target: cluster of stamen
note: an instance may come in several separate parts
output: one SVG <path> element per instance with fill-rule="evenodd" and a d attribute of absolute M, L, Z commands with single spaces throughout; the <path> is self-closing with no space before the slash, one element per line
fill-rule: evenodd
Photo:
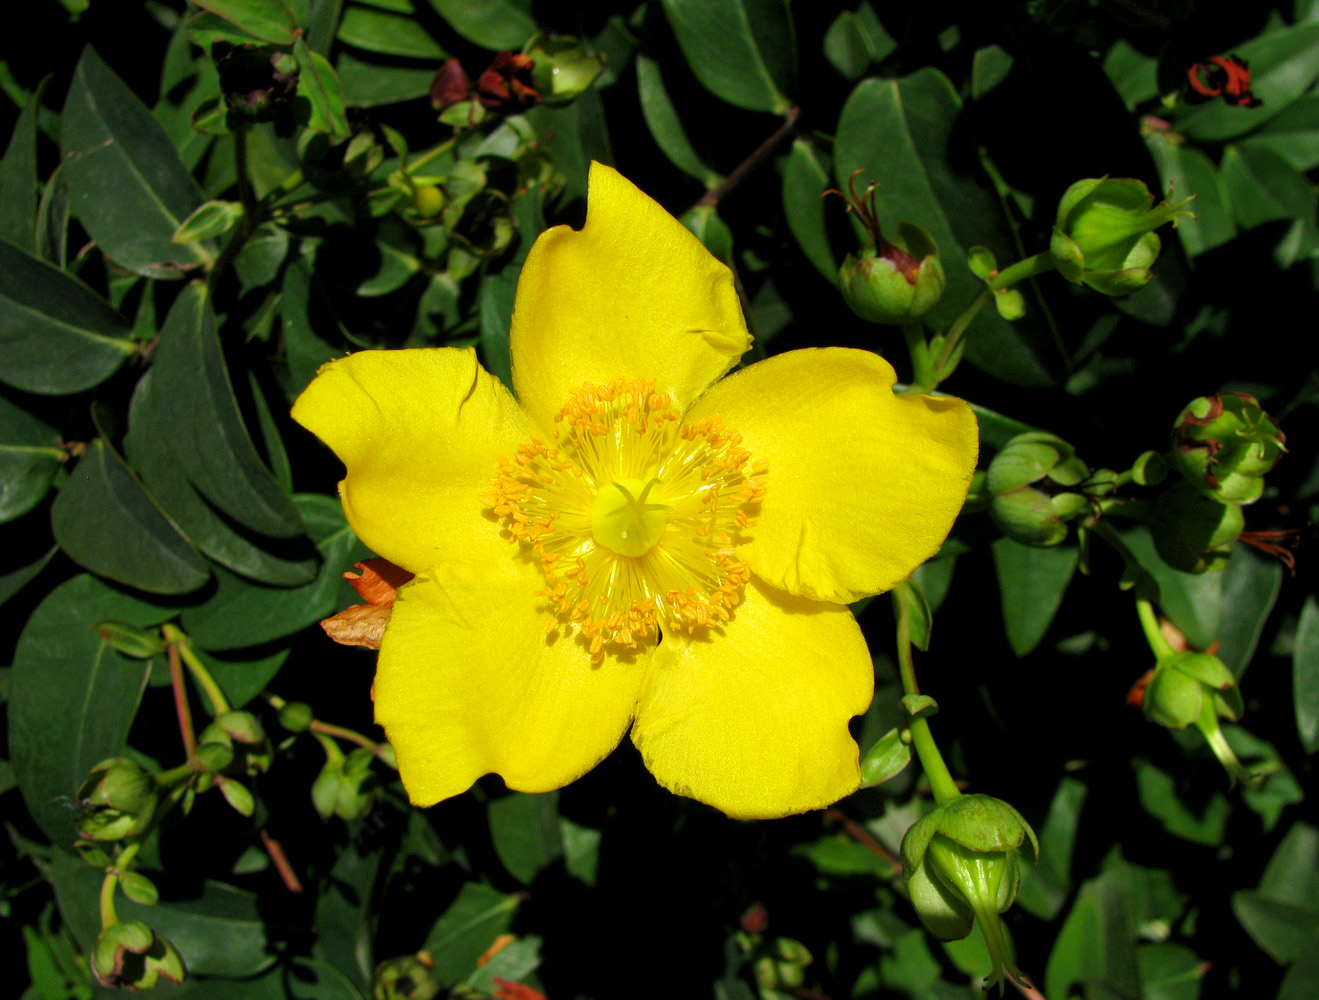
<path fill-rule="evenodd" d="M 724 427 L 718 415 L 683 424 L 668 394 L 656 393 L 654 380 L 616 378 L 603 385 L 583 385 L 557 414 L 551 439 L 534 437 L 522 443 L 512 458 L 501 458 L 493 489 L 480 499 L 502 521 L 510 539 L 536 559 L 545 578 L 546 632 L 578 630 L 595 662 L 602 660 L 608 644 L 632 649 L 660 630 L 693 632 L 728 621 L 749 577 L 748 565 L 736 555 L 766 490 L 767 468 L 753 463 L 738 431 Z"/>

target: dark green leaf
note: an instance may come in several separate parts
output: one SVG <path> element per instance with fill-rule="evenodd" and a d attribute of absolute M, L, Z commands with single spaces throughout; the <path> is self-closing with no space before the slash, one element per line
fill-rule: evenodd
<path fill-rule="evenodd" d="M 289 655 L 289 649 L 281 649 L 273 653 L 253 659 L 247 659 L 214 654 L 198 648 L 197 652 L 224 693 L 232 708 L 241 709 L 261 693 L 276 676 Z"/>
<path fill-rule="evenodd" d="M 274 45 L 285 46 L 293 43 L 299 25 L 293 10 L 282 0 L 191 0 L 197 5 L 234 24 L 254 38 Z"/>
<path fill-rule="evenodd" d="M 342 974 L 363 985 L 369 984 L 374 965 L 372 954 L 373 926 L 376 918 L 377 884 L 385 854 L 377 850 L 368 850 L 365 845 L 350 844 L 341 850 L 325 881 L 316 906 L 317 939 L 314 953 Z"/>
<path fill-rule="evenodd" d="M 1279 219 L 1296 218 L 1313 222 L 1315 210 L 1315 195 L 1307 179 L 1287 164 L 1281 157 L 1265 148 L 1243 146 L 1230 148 L 1224 154 L 1221 170 L 1224 184 L 1238 223 L 1244 230 Z"/>
<path fill-rule="evenodd" d="M 1319 166 L 1319 95 L 1308 95 L 1296 101 L 1275 117 L 1264 127 L 1242 142 L 1245 147 L 1266 149 L 1277 155 L 1296 171 L 1307 172 Z"/>
<path fill-rule="evenodd" d="M 277 538 L 290 538 L 303 534 L 306 529 L 293 503 L 258 457 L 235 402 L 232 385 L 221 349 L 213 313 L 204 286 L 193 283 L 175 301 L 162 331 L 153 370 L 152 400 L 159 413 L 154 419 L 169 421 L 171 446 L 179 465 L 195 488 L 219 509 L 253 531 Z"/>
<path fill-rule="evenodd" d="M 464 884 L 458 896 L 433 926 L 426 940 L 425 947 L 435 959 L 435 975 L 443 983 L 452 985 L 465 979 L 476 967 L 477 959 L 486 951 L 497 936 L 507 931 L 518 903 L 517 897 L 507 896 L 484 884 L 469 882 Z"/>
<path fill-rule="evenodd" d="M 1040 843 L 1040 859 L 1036 862 L 1025 859 L 1027 870 L 1019 891 L 1018 904 L 1026 911 L 1043 920 L 1055 920 L 1071 890 L 1071 865 L 1080 816 L 1088 791 L 1086 784 L 1071 778 L 1064 778 L 1057 789 L 1044 822 L 1037 830 Z"/>
<path fill-rule="evenodd" d="M 1157 59 L 1143 53 L 1121 38 L 1109 50 L 1103 60 L 1103 69 L 1129 111 L 1134 111 L 1138 105 L 1158 95 Z"/>
<path fill-rule="evenodd" d="M 320 336 L 320 329 L 333 321 L 325 316 L 326 308 L 312 269 L 312 257 L 305 254 L 295 254 L 286 272 L 279 306 L 282 332 L 287 346 L 290 375 L 290 391 L 298 395 L 311 381 L 319 367 L 342 352 Z"/>
<path fill-rule="evenodd" d="M 1048 958 L 1044 986 L 1045 995 L 1059 998 L 1083 995 L 1089 1000 L 1128 1000 L 1141 995 L 1138 965 L 1135 946 L 1136 928 L 1132 878 L 1127 866 L 1118 858 L 1106 865 L 1103 875 L 1083 885 Z"/>
<path fill-rule="evenodd" d="M 64 848 L 75 842 L 75 814 L 71 800 L 93 766 L 121 753 L 150 669 L 150 662 L 130 659 L 117 653 L 92 630 L 97 621 L 118 620 L 144 627 L 167 621 L 175 611 L 127 596 L 88 575 L 76 576 L 53 591 L 32 614 L 17 642 L 9 692 L 9 753 L 30 814 L 51 842 Z"/>
<path fill-rule="evenodd" d="M 896 49 L 898 43 L 882 28 L 869 3 L 863 3 L 857 12 L 842 11 L 827 29 L 823 41 L 824 54 L 832 66 L 849 80 L 856 80 L 864 74 L 871 64 L 882 61 Z"/>
<path fill-rule="evenodd" d="M 327 133 L 333 138 L 344 138 L 350 134 L 350 128 L 346 117 L 344 89 L 333 67 L 324 56 L 311 51 L 299 37 L 293 48 L 299 64 L 297 95 L 310 103 L 310 113 L 307 124 L 311 130 Z"/>
<path fill-rule="evenodd" d="M 1142 1000 L 1197 1000 L 1200 994 L 1200 985 L 1203 974 L 1202 963 L 1194 951 L 1184 945 L 1168 942 L 1141 945 L 1136 951 L 1143 988 Z"/>
<path fill-rule="evenodd" d="M 560 834 L 563 844 L 563 852 L 565 867 L 568 872 L 588 885 L 595 886 L 599 861 L 599 852 L 602 840 L 602 831 L 579 825 L 564 817 L 560 817 Z"/>
<path fill-rule="evenodd" d="M 1146 137 L 1146 144 L 1154 157 L 1164 189 L 1173 191 L 1176 198 L 1194 195 L 1194 217 L 1180 219 L 1176 231 L 1189 258 L 1226 243 L 1237 234 L 1233 211 L 1224 179 L 1211 160 L 1199 150 L 1163 132 L 1155 131 Z"/>
<path fill-rule="evenodd" d="M 37 90 L 18 116 L 10 141 L 0 165 L 0 237 L 28 251 L 36 251 L 35 229 L 38 183 L 36 158 L 37 112 L 44 83 Z"/>
<path fill-rule="evenodd" d="M 1122 532 L 1122 537 L 1141 567 L 1154 578 L 1159 590 L 1158 603 L 1160 611 L 1181 631 L 1191 646 L 1205 650 L 1218 638 L 1223 616 L 1223 573 L 1187 574 L 1169 567 L 1158 555 L 1147 528 L 1141 527 Z"/>
<path fill-rule="evenodd" d="M 48 179 L 39 203 L 36 224 L 36 237 L 37 251 L 40 256 L 60 269 L 67 267 L 67 238 L 70 213 L 68 191 L 64 181 L 64 172 L 62 166 L 55 169 Z"/>
<path fill-rule="evenodd" d="M 1286 963 L 1314 950 L 1319 942 L 1319 910 L 1270 898 L 1256 891 L 1242 890 L 1232 895 L 1232 910 L 1241 924 L 1260 947 L 1278 962 Z"/>
<path fill-rule="evenodd" d="M 443 60 L 447 54 L 416 19 L 352 5 L 345 11 L 338 33 L 339 41 L 365 50 L 389 55 L 406 56 L 431 60 Z"/>
<path fill-rule="evenodd" d="M 58 546 L 53 546 L 45 554 L 27 564 L 15 569 L 0 573 L 0 605 L 2 605 L 21 590 L 42 571 L 53 556 L 59 551 Z"/>
<path fill-rule="evenodd" d="M 798 138 L 794 142 L 785 166 L 782 191 L 784 210 L 789 229 L 808 259 L 828 282 L 834 285 L 838 283 L 838 265 L 826 229 L 826 217 L 829 205 L 823 193 L 831 186 L 827 172 L 819 161 L 814 148 L 806 139 Z M 833 207 L 841 210 L 841 201 Z"/>
<path fill-rule="evenodd" d="M 207 243 L 177 244 L 171 239 L 181 224 L 204 200 L 161 125 L 120 79 L 111 72 L 89 46 L 76 68 L 60 121 L 64 176 L 79 220 L 112 261 L 151 278 L 179 278 L 188 270 L 212 262 L 214 249 Z"/>
<path fill-rule="evenodd" d="M 1293 686 L 1297 731 L 1303 747 L 1312 754 L 1319 749 L 1319 602 L 1312 596 L 1305 601 L 1297 628 L 1292 654 Z"/>
<path fill-rule="evenodd" d="M 643 117 L 657 145 L 675 167 L 709 187 L 715 186 L 721 179 L 719 175 L 706 166 L 691 144 L 681 119 L 666 90 L 658 61 L 642 53 L 636 57 L 637 83 Z"/>
<path fill-rule="evenodd" d="M 535 935 L 521 936 L 501 948 L 475 970 L 465 981 L 465 986 L 477 991 L 482 995 L 498 996 L 501 991 L 495 981 L 500 980 L 519 982 L 532 973 L 541 963 L 540 951 L 543 940 Z"/>
<path fill-rule="evenodd" d="M 9 521 L 31 509 L 45 496 L 65 454 L 58 446 L 61 439 L 59 432 L 0 395 L 0 522 Z"/>
<path fill-rule="evenodd" d="M 337 499 L 318 495 L 299 495 L 294 500 L 305 519 L 323 561 L 317 579 L 301 587 L 281 588 L 260 586 L 218 568 L 215 572 L 217 591 L 206 604 L 184 610 L 182 626 L 201 648 L 213 651 L 233 650 L 259 645 L 290 635 L 358 601 L 341 577 L 354 563 L 370 555 L 349 529 Z"/>
<path fill-rule="evenodd" d="M 327 962 L 315 959 L 299 959 L 293 963 L 286 977 L 286 993 L 281 996 L 290 1000 L 363 1000 L 364 994 L 352 980 L 336 967 Z M 247 1000 L 245 989 L 243 1000 Z"/>
<path fill-rule="evenodd" d="M 102 439 L 96 439 L 81 459 L 51 507 L 51 525 L 56 541 L 71 558 L 97 574 L 150 593 L 181 594 L 195 590 L 208 580 L 208 567 L 175 523 L 164 513 L 120 457 Z"/>
<path fill-rule="evenodd" d="M 866 754 L 861 763 L 862 787 L 871 787 L 882 783 L 896 776 L 910 763 L 913 753 L 911 745 L 902 739 L 902 733 L 897 727 L 886 732 Z"/>
<path fill-rule="evenodd" d="M 452 28 L 469 41 L 491 50 L 520 50 L 537 29 L 538 25 L 531 13 L 531 0 L 483 0 L 479 3 L 472 3 L 465 0 L 430 0 L 430 4 L 449 24 Z"/>
<path fill-rule="evenodd" d="M 492 840 L 497 854 L 507 870 L 523 884 L 531 884 L 539 872 L 562 856 L 563 847 L 559 826 L 558 793 L 528 794 L 516 792 L 489 803 L 489 820 Z"/>
<path fill-rule="evenodd" d="M 1168 833 L 1193 843 L 1214 846 L 1222 845 L 1231 808 L 1227 798 L 1215 791 L 1206 802 L 1191 804 L 1184 801 L 1179 795 L 1173 776 L 1145 761 L 1137 760 L 1135 764 L 1140 802 L 1146 812 L 1159 821 Z"/>
<path fill-rule="evenodd" d="M 846 190 L 853 172 L 859 170 L 858 189 L 871 179 L 878 183 L 878 212 L 885 231 L 893 234 L 900 220 L 911 220 L 927 229 L 939 249 L 947 279 L 945 296 L 929 317 L 933 327 L 949 326 L 982 285 L 966 264 L 962 248 L 979 245 L 991 248 L 1006 267 L 1011 238 L 1001 211 L 990 189 L 952 164 L 970 142 L 962 123 L 960 102 L 949 80 L 935 69 L 925 69 L 896 80 L 865 79 L 850 95 L 840 118 L 835 145 L 835 178 L 840 190 Z M 968 331 L 967 357 L 980 368 L 1015 385 L 1048 385 L 1054 379 L 1040 359 L 1028 325 L 1009 323 L 988 309 L 982 310 Z"/>
<path fill-rule="evenodd" d="M 242 206 L 236 202 L 222 201 L 208 201 L 199 206 L 182 224 L 173 237 L 175 242 L 184 243 L 215 238 L 229 232 L 241 221 L 243 214 Z"/>
<path fill-rule="evenodd" d="M 435 75 L 434 68 L 417 68 L 377 65 L 359 60 L 347 52 L 340 52 L 337 58 L 337 71 L 344 91 L 346 104 L 353 107 L 372 107 L 420 98 L 428 94 Z"/>
<path fill-rule="evenodd" d="M 46 394 L 65 394 L 84 390 L 108 378 L 137 347 L 128 337 L 130 326 L 97 295 L 73 277 L 30 253 L 0 238 L 0 379 L 22 390 Z"/>
<path fill-rule="evenodd" d="M 1009 644 L 1017 656 L 1024 656 L 1033 651 L 1044 637 L 1060 606 L 1078 562 L 1079 552 L 1075 547 L 1067 545 L 1044 548 L 1025 545 L 1003 536 L 991 545 L 999 587 L 1004 625 Z"/>
<path fill-rule="evenodd" d="M 171 445 L 175 421 L 161 418 L 161 408 L 152 400 L 156 374 L 150 372 L 139 381 L 130 412 L 129 431 L 125 441 L 126 456 L 152 496 L 201 551 L 226 568 L 263 584 L 285 586 L 307 583 L 315 577 L 320 562 L 314 548 L 308 539 L 276 540 L 245 532 L 215 511 L 189 482 Z"/>
<path fill-rule="evenodd" d="M 663 0 L 666 15 L 691 70 L 704 87 L 726 102 L 750 110 L 785 114 L 793 104 L 784 94 L 792 90 L 796 69 L 795 40 L 791 18 L 785 0 Z"/>
<path fill-rule="evenodd" d="M 972 99 L 976 101 L 982 100 L 1006 79 L 1014 64 L 1014 57 L 999 45 L 988 45 L 976 51 L 973 59 L 972 76 Z"/>
<path fill-rule="evenodd" d="M 1218 639 L 1219 643 L 1218 656 L 1239 679 L 1243 675 L 1255 652 L 1266 622 L 1280 593 L 1283 582 L 1283 567 L 1275 560 L 1259 556 L 1243 545 L 1238 545 L 1222 575 L 1222 599 L 1224 608 L 1231 611 L 1224 616 Z"/>
<path fill-rule="evenodd" d="M 491 275 L 481 280 L 479 296 L 480 335 L 481 355 L 485 368 L 503 382 L 506 387 L 512 388 L 509 335 L 518 275 L 513 268 L 506 268 L 496 274 Z"/>
<path fill-rule="evenodd" d="M 733 255 L 732 233 L 728 226 L 720 217 L 715 205 L 703 204 L 682 215 L 680 220 L 685 227 L 694 234 L 711 254 L 731 268 L 734 264 Z"/>

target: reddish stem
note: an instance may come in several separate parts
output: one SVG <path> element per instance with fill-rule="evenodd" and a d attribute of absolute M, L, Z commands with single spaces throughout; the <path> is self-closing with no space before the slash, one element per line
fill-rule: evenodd
<path fill-rule="evenodd" d="M 171 679 L 171 685 L 182 739 L 187 757 L 191 758 L 195 750 L 196 742 L 190 707 L 177 644 L 169 643 L 167 653 Z"/>
<path fill-rule="evenodd" d="M 292 867 L 281 845 L 263 828 L 260 833 L 263 844 L 287 889 L 294 893 L 300 893 L 304 891 L 303 887 Z"/>

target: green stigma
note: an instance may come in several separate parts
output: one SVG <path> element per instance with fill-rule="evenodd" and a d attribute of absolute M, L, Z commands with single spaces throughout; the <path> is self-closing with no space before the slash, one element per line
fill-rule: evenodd
<path fill-rule="evenodd" d="M 660 482 L 657 477 L 645 482 L 634 480 L 615 480 L 597 493 L 592 512 L 592 532 L 596 542 L 621 555 L 636 557 L 644 555 L 658 542 L 665 532 L 668 512 L 673 508 L 662 504 L 645 502 L 652 489 Z"/>

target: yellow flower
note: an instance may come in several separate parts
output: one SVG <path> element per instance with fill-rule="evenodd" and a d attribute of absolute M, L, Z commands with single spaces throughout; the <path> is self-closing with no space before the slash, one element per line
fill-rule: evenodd
<path fill-rule="evenodd" d="M 417 576 L 400 590 L 381 644 L 374 694 L 376 715 L 396 750 L 401 777 L 413 802 L 425 806 L 462 792 L 484 774 L 496 772 L 514 789 L 538 793 L 567 785 L 599 763 L 628 732 L 660 784 L 741 818 L 771 818 L 825 806 L 858 788 L 860 764 L 847 722 L 867 709 L 874 688 L 871 658 L 847 603 L 891 588 L 937 551 L 964 500 L 978 451 L 975 418 L 965 403 L 949 398 L 894 396 L 892 367 L 865 350 L 817 349 L 783 353 L 721 380 L 751 345 L 730 274 L 672 217 L 612 169 L 596 163 L 591 169 L 588 219 L 580 232 L 557 226 L 539 237 L 521 272 L 511 333 L 515 398 L 464 349 L 366 351 L 327 364 L 295 405 L 293 416 L 325 441 L 348 467 L 340 492 L 348 520 L 366 546 Z"/>

